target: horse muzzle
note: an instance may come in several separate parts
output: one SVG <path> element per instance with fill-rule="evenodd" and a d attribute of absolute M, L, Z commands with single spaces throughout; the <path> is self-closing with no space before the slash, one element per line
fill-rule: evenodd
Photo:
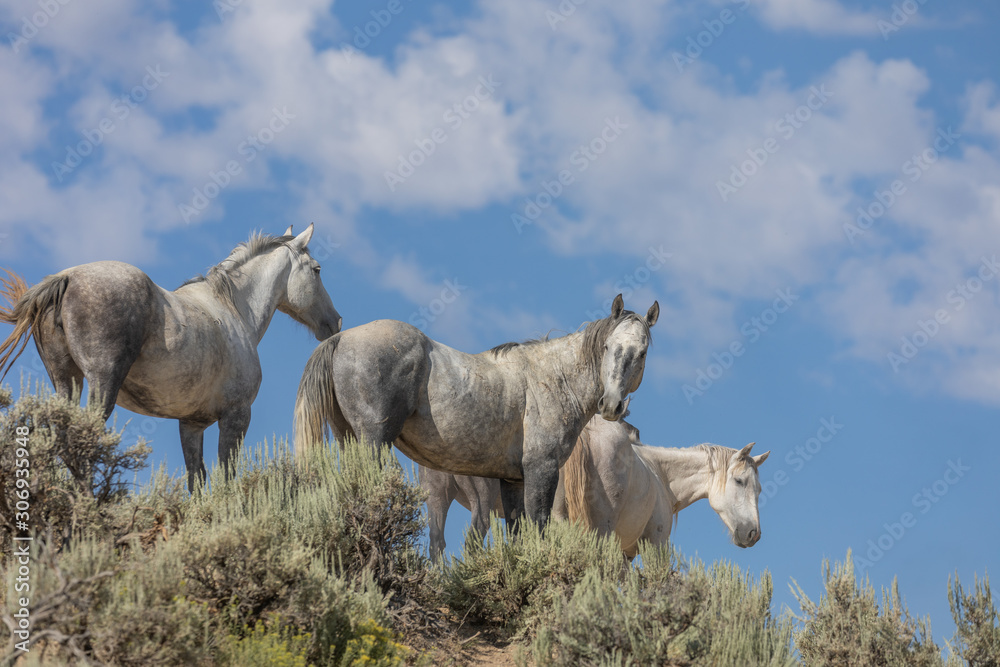
<path fill-rule="evenodd" d="M 625 402 L 620 398 L 610 399 L 605 396 L 600 399 L 598 403 L 598 411 L 605 420 L 610 421 L 618 421 L 623 415 L 625 408 Z"/>
<path fill-rule="evenodd" d="M 761 536 L 761 532 L 760 529 L 755 527 L 745 531 L 740 531 L 737 533 L 735 541 L 736 545 L 742 548 L 746 548 L 754 546 L 759 540 Z"/>
<path fill-rule="evenodd" d="M 342 330 L 342 318 L 338 315 L 334 323 L 325 323 L 317 329 L 315 333 L 317 340 L 322 341 L 338 333 Z"/>

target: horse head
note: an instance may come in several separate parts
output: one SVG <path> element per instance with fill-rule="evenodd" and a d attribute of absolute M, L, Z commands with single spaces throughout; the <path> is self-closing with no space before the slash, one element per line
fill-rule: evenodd
<path fill-rule="evenodd" d="M 761 538 L 758 505 L 758 499 L 761 489 L 759 479 L 758 468 L 769 456 L 769 451 L 756 457 L 749 455 L 754 443 L 750 443 L 730 457 L 726 467 L 716 469 L 714 473 L 717 477 L 710 483 L 709 501 L 713 509 L 720 517 L 730 531 L 734 543 L 741 548 L 751 547 Z"/>
<path fill-rule="evenodd" d="M 642 380 L 647 349 L 651 339 L 650 328 L 656 323 L 659 313 L 659 302 L 654 302 L 644 318 L 624 309 L 622 296 L 620 293 L 613 301 L 611 315 L 605 322 L 614 327 L 605 339 L 600 373 L 604 391 L 598 403 L 598 410 L 603 418 L 610 421 L 616 421 L 621 418 L 626 408 L 625 397 L 638 389 Z"/>
<path fill-rule="evenodd" d="M 307 246 L 313 234 L 314 227 L 312 223 L 305 231 L 291 239 L 287 245 L 292 255 L 291 269 L 289 273 L 285 293 L 278 305 L 277 309 L 308 327 L 319 340 L 323 340 L 339 332 L 341 328 L 342 318 L 334 306 L 320 279 L 320 264 L 309 255 Z M 290 225 L 284 236 L 292 236 L 292 229 Z"/>

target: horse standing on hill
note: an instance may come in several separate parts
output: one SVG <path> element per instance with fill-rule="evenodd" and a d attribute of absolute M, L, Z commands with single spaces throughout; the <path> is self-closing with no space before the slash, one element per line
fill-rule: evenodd
<path fill-rule="evenodd" d="M 658 545 L 667 543 L 676 514 L 694 502 L 706 497 L 730 531 L 734 543 L 742 547 L 753 546 L 761 536 L 757 506 L 760 487 L 757 469 L 769 455 L 749 456 L 752 443 L 741 450 L 706 444 L 685 448 L 650 447 L 640 442 L 637 429 L 623 420 L 610 422 L 594 417 L 584 429 L 570 457 L 561 469 L 552 515 L 555 519 L 579 521 L 605 535 L 614 533 L 620 540 L 624 554 L 631 559 L 637 554 L 639 540 L 644 539 Z M 489 527 L 490 512 L 500 512 L 500 489 L 498 480 L 449 474 L 420 467 L 420 484 L 427 492 L 430 555 L 436 559 L 442 555 L 445 547 L 444 526 L 449 506 L 454 499 L 472 512 L 472 526 L 478 536 L 484 536 Z"/>
<path fill-rule="evenodd" d="M 178 419 L 189 489 L 204 480 L 203 433 L 212 423 L 219 422 L 219 459 L 227 469 L 250 423 L 251 409 L 262 379 L 257 347 L 277 309 L 308 327 L 319 341 L 340 332 L 341 319 L 321 281 L 319 265 L 306 250 L 314 229 L 312 224 L 298 236 L 292 236 L 291 225 L 281 237 L 256 234 L 208 272 L 172 292 L 159 287 L 140 269 L 118 261 L 101 261 L 70 268 L 50 276 L 29 289 L 21 278 L 9 272 L 4 284 L 9 306 L 0 311 L 0 321 L 15 325 L 14 331 L 0 346 L 0 367 L 7 371 L 22 352 L 31 334 L 56 392 L 67 397 L 82 389 L 84 377 L 89 384 L 89 402 L 99 401 L 107 419 L 116 405 L 152 417 Z"/>
<path fill-rule="evenodd" d="M 610 316 L 590 323 L 582 330 L 560 338 L 506 344 L 474 356 L 433 341 L 414 327 L 399 321 L 380 320 L 342 332 L 319 345 L 307 364 L 300 383 L 295 412 L 295 449 L 300 457 L 308 448 L 323 441 L 327 427 L 338 441 L 346 437 L 362 438 L 375 446 L 396 444 L 400 451 L 417 463 L 445 472 L 499 478 L 505 517 L 513 522 L 523 513 L 539 523 L 547 522 L 555 494 L 559 467 L 567 459 L 583 427 L 598 410 L 605 419 L 617 420 L 624 411 L 625 397 L 640 386 L 651 331 L 660 311 L 656 302 L 643 317 L 624 309 L 622 296 L 615 297 Z"/>
<path fill-rule="evenodd" d="M 560 491 L 553 513 L 559 518 L 579 521 L 605 535 L 614 533 L 620 540 L 623 552 L 630 559 L 636 556 L 640 539 L 659 546 L 668 542 L 673 521 L 678 512 L 705 497 L 728 529 L 733 543 L 742 548 L 754 546 L 761 536 L 758 503 L 760 488 L 758 469 L 771 452 L 751 457 L 752 442 L 739 450 L 707 443 L 685 448 L 656 447 L 642 444 L 621 424 L 592 422 L 562 469 Z"/>

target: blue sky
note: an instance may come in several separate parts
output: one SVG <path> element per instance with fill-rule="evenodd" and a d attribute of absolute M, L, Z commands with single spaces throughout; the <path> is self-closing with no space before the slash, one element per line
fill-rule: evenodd
<path fill-rule="evenodd" d="M 632 402 L 632 418 L 648 444 L 682 446 L 708 442 L 773 452 L 762 469 L 762 539 L 752 550 L 736 549 L 706 503 L 685 510 L 672 537 L 685 554 L 728 559 L 775 576 L 775 609 L 793 602 L 786 585 L 792 577 L 817 598 L 823 558 L 842 559 L 851 547 L 876 587 L 897 576 L 912 613 L 931 616 L 938 643 L 954 632 L 945 598 L 948 575 L 996 572 L 1000 553 L 997 419 L 1000 415 L 1000 266 L 1000 49 L 995 38 L 1000 7 L 965 1 L 842 2 L 826 0 L 426 3 L 392 0 L 347 4 L 218 0 L 213 4 L 108 0 L 96 11 L 77 0 L 0 3 L 0 244 L 0 260 L 32 283 L 63 268 L 104 258 L 132 262 L 169 289 L 218 262 L 255 228 L 274 233 L 316 222 L 312 249 L 346 327 L 388 317 L 416 323 L 435 339 L 472 353 L 511 340 L 576 329 L 623 290 L 628 308 L 643 312 L 657 298 L 662 308 L 643 385 Z M 316 340 L 279 313 L 260 347 L 265 381 L 255 405 L 249 440 L 289 434 L 296 383 Z M 133 416 L 128 432 L 152 439 L 155 461 L 182 468 L 176 423 Z M 467 515 L 453 509 L 448 548 L 457 548 Z M 27 352 L 14 371 L 40 372 L 37 356 Z M 215 457 L 215 429 L 206 434 L 206 454 Z"/>

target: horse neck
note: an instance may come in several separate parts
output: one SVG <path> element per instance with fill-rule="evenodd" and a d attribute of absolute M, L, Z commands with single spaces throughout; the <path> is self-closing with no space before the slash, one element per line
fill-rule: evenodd
<path fill-rule="evenodd" d="M 643 445 L 633 445 L 636 454 L 647 463 L 674 498 L 674 512 L 678 511 L 697 501 L 708 497 L 711 487 L 714 482 L 716 468 L 710 460 L 712 454 L 699 447 L 681 448 L 668 448 Z"/>
<path fill-rule="evenodd" d="M 603 392 L 599 365 L 588 358 L 583 349 L 583 333 L 577 332 L 533 346 L 525 346 L 525 349 L 535 348 L 534 364 L 549 371 L 548 376 L 558 376 L 571 399 L 571 403 L 579 412 L 579 416 L 582 420 L 581 427 L 596 413 L 599 400 Z"/>
<path fill-rule="evenodd" d="M 240 317 L 254 336 L 257 343 L 261 341 L 279 304 L 285 293 L 287 276 L 290 266 L 281 250 L 275 250 L 250 259 L 231 275 L 233 286 L 233 300 Z"/>

